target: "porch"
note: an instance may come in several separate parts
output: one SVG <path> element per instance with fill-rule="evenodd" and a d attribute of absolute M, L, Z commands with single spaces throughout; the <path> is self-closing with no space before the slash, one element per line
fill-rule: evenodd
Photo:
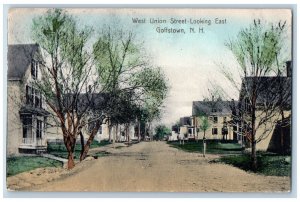
<path fill-rule="evenodd" d="M 38 154 L 45 153 L 47 150 L 47 144 L 45 139 L 43 138 L 22 138 L 22 141 L 20 145 L 19 146 L 19 152 L 21 153 Z"/>

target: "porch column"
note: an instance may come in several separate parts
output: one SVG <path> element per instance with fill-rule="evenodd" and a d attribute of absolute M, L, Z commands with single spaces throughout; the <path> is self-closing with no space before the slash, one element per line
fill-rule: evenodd
<path fill-rule="evenodd" d="M 36 137 L 37 123 L 37 119 L 36 115 L 33 115 L 32 122 L 32 129 L 33 141 L 33 145 L 36 145 L 37 143 Z"/>

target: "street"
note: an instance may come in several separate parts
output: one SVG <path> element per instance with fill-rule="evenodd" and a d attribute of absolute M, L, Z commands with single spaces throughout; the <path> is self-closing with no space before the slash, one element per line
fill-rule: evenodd
<path fill-rule="evenodd" d="M 129 147 L 121 146 L 114 148 L 110 145 L 105 149 L 112 154 L 96 159 L 91 158 L 77 165 L 73 170 L 69 171 L 65 170 L 62 176 L 47 183 L 28 187 L 20 190 L 41 191 L 81 191 L 104 192 L 205 192 L 271 192 L 286 191 L 290 190 L 290 178 L 286 177 L 264 176 L 246 172 L 242 170 L 228 165 L 217 163 L 208 162 L 219 157 L 216 155 L 206 155 L 205 159 L 200 153 L 189 153 L 172 148 L 165 142 L 142 142 Z M 98 148 L 90 152 L 97 152 L 105 148 Z"/>

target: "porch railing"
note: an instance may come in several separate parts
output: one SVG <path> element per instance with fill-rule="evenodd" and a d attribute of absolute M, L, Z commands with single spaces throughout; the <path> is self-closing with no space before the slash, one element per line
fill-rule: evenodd
<path fill-rule="evenodd" d="M 41 138 L 22 138 L 22 144 L 27 145 L 38 146 L 42 146 L 43 144 L 43 139 Z"/>

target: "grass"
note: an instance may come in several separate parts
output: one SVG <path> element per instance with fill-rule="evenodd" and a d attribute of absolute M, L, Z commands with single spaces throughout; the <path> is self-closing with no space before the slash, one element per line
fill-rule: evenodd
<path fill-rule="evenodd" d="M 48 153 L 62 158 L 67 158 L 68 156 L 68 154 L 65 146 L 63 143 L 59 144 L 55 143 L 48 143 L 47 150 Z M 93 141 L 90 147 L 91 148 L 95 148 L 103 146 L 110 144 L 110 142 L 108 141 L 101 141 L 99 144 L 97 141 Z M 74 157 L 75 159 L 79 159 L 81 150 L 81 146 L 80 144 L 76 144 L 74 152 Z"/>
<path fill-rule="evenodd" d="M 29 171 L 37 168 L 48 167 L 62 167 L 62 163 L 58 161 L 42 157 L 30 156 L 23 156 L 19 157 L 8 157 L 7 160 L 7 177 L 12 176 L 22 172 Z"/>
<path fill-rule="evenodd" d="M 206 153 L 215 154 L 240 154 L 243 149 L 240 144 L 234 143 L 223 143 L 215 141 L 207 141 L 207 146 Z M 189 152 L 203 152 L 203 142 L 201 141 L 197 141 L 199 142 L 193 141 L 185 142 L 184 145 L 181 145 L 178 140 L 175 142 L 168 142 L 168 144 L 172 147 L 176 148 Z"/>
<path fill-rule="evenodd" d="M 264 152 L 257 152 L 257 173 L 269 176 L 290 176 L 291 172 L 291 167 L 290 156 L 286 156 L 280 155 Z M 251 165 L 250 153 L 246 154 L 244 154 L 227 156 L 223 156 L 217 161 L 232 165 L 236 167 L 240 168 L 246 171 L 253 171 Z"/>
<path fill-rule="evenodd" d="M 243 148 L 239 144 L 235 143 L 224 143 L 213 141 L 207 141 L 207 149 L 206 153 L 211 154 L 221 154 L 221 158 L 212 162 L 220 162 L 232 165 L 246 171 L 253 171 L 251 164 L 250 154 L 243 152 Z M 273 153 L 258 151 L 257 154 L 257 163 L 258 169 L 255 171 L 259 174 L 270 176 L 290 176 L 291 172 L 291 166 L 290 159 L 291 159 L 289 155 L 280 155 Z M 203 153 L 203 145 L 202 141 L 197 142 L 193 141 L 185 142 L 185 144 L 180 146 L 179 142 L 169 142 L 168 144 L 172 147 L 180 149 L 189 152 L 196 152 Z"/>

